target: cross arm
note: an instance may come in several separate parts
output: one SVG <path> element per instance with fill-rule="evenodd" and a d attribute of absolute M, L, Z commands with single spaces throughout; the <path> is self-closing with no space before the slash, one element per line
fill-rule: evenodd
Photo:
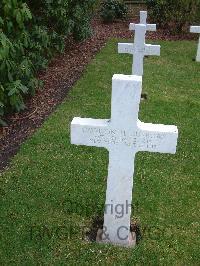
<path fill-rule="evenodd" d="M 140 138 L 140 143 L 138 149 L 138 151 L 145 151 L 163 153 L 169 153 L 174 154 L 176 153 L 176 149 L 178 136 L 178 130 L 176 126 L 172 126 L 172 125 L 169 126 L 158 124 L 157 125 L 149 123 L 145 123 L 138 121 L 138 126 Z"/>
<path fill-rule="evenodd" d="M 132 54 L 133 55 L 135 51 L 135 45 L 131 43 L 119 43 L 118 46 L 118 53 Z M 157 45 L 145 44 L 145 55 L 153 55 L 160 56 L 160 45 Z"/>
<path fill-rule="evenodd" d="M 190 32 L 193 33 L 200 33 L 200 26 L 191 26 L 190 28 Z"/>
<path fill-rule="evenodd" d="M 118 53 L 122 53 L 123 55 L 123 53 L 132 54 L 133 56 L 134 52 L 134 44 L 130 43 L 119 43 L 118 46 Z"/>
<path fill-rule="evenodd" d="M 157 45 L 145 44 L 145 55 L 151 55 L 160 56 L 160 47 L 161 49 L 160 45 Z"/>
<path fill-rule="evenodd" d="M 146 30 L 149 31 L 156 31 L 156 24 L 145 24 L 146 26 Z M 129 28 L 129 30 L 134 31 L 136 27 L 134 26 L 137 24 L 133 23 L 130 23 Z"/>
<path fill-rule="evenodd" d="M 157 29 L 156 24 L 147 24 L 147 31 L 156 31 Z"/>
<path fill-rule="evenodd" d="M 109 120 L 98 119 L 82 118 L 76 117 L 72 120 L 71 125 L 71 144 L 82 145 L 100 147 L 105 147 L 106 149 L 106 135 L 108 130 L 109 124 Z"/>

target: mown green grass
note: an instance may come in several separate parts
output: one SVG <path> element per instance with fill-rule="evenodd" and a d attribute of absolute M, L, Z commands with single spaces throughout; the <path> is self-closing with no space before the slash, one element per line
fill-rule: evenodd
<path fill-rule="evenodd" d="M 200 261 L 199 247 L 200 243 L 200 170 L 199 166 L 200 130 L 199 116 L 200 102 L 200 64 L 192 61 L 196 51 L 196 43 L 191 41 L 161 42 L 162 49 L 161 57 L 150 57 L 145 60 L 145 73 L 143 81 L 143 91 L 148 93 L 148 101 L 142 102 L 140 108 L 140 119 L 145 122 L 169 124 L 177 125 L 179 129 L 179 137 L 177 155 L 139 153 L 136 157 L 134 183 L 134 207 L 133 218 L 140 223 L 143 239 L 135 249 L 129 249 L 86 242 L 84 238 L 85 232 L 90 228 L 94 217 L 102 215 L 105 197 L 108 156 L 107 150 L 89 147 L 79 147 L 70 144 L 70 123 L 74 116 L 98 118 L 110 118 L 111 83 L 112 75 L 116 73 L 130 74 L 132 60 L 130 55 L 117 55 L 117 40 L 112 40 L 107 45 L 96 57 L 88 67 L 82 78 L 78 81 L 65 100 L 36 133 L 22 145 L 19 153 L 15 156 L 9 169 L 1 175 L 0 197 L 1 201 L 0 222 L 0 265 L 7 265 L 77 265 L 199 265 Z"/>

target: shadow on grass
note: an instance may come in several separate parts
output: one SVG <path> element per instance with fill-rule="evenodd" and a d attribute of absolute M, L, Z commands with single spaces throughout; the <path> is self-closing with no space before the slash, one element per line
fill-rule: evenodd
<path fill-rule="evenodd" d="M 104 220 L 103 216 L 95 216 L 92 221 L 92 223 L 89 231 L 86 232 L 86 240 L 90 242 L 96 242 L 97 233 L 99 229 L 103 230 L 103 226 Z M 140 244 L 138 243 L 143 239 L 139 223 L 135 221 L 131 221 L 130 230 L 132 234 L 133 231 L 136 235 L 136 244 Z"/>

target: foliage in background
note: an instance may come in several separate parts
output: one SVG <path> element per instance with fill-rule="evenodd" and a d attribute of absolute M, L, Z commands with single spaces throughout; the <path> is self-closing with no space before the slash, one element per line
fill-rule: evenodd
<path fill-rule="evenodd" d="M 126 18 L 127 14 L 127 8 L 125 4 L 121 1 L 117 0 L 106 0 L 102 3 L 101 14 L 102 19 L 106 22 L 111 22 L 115 20 L 116 19 L 122 19 Z"/>
<path fill-rule="evenodd" d="M 70 145 L 70 125 L 73 117 L 79 116 L 105 119 L 110 117 L 112 77 L 113 73 L 130 74 L 132 62 L 132 56 L 125 54 L 119 56 L 116 52 L 117 43 L 123 40 L 117 39 L 108 43 L 88 66 L 83 76 L 69 93 L 67 98 L 48 119 L 39 130 L 23 144 L 7 170 L 0 176 L 0 265 L 10 266 L 15 265 L 37 265 L 96 266 L 100 265 L 145 266 L 199 266 L 200 258 L 200 222 L 199 218 L 200 200 L 200 181 L 199 177 L 200 169 L 200 122 L 200 100 L 200 92 L 199 88 L 200 80 L 200 65 L 191 60 L 196 52 L 196 41 L 159 41 L 162 47 L 162 57 L 150 57 L 145 59 L 145 73 L 143 81 L 143 89 L 149 96 L 148 101 L 141 101 L 139 119 L 148 123 L 172 124 L 177 125 L 180 133 L 176 155 L 142 152 L 137 154 L 135 166 L 132 217 L 139 225 L 139 231 L 142 235 L 142 239 L 135 249 L 108 245 L 102 245 L 88 241 L 89 232 L 93 232 L 100 225 L 98 217 L 102 217 L 105 204 L 106 188 L 106 179 L 108 167 L 108 152 L 104 148 Z"/>
<path fill-rule="evenodd" d="M 179 33 L 183 31 L 189 25 L 195 23 L 199 23 L 200 21 L 200 0 L 175 0 L 177 1 L 171 0 L 147 0 L 147 5 L 150 15 L 159 26 L 165 28 L 163 27 L 168 28 L 170 32 Z"/>
<path fill-rule="evenodd" d="M 10 111 L 19 111 L 25 109 L 24 100 L 24 96 L 30 94 L 34 94 L 36 88 L 41 86 L 41 82 L 36 77 L 37 71 L 46 67 L 49 60 L 56 52 L 61 52 L 64 50 L 65 38 L 71 33 L 76 40 L 82 40 L 86 38 L 91 34 L 90 21 L 93 8 L 96 0 L 89 0 L 85 1 L 77 0 L 61 0 L 57 1 L 53 0 L 36 1 L 32 0 L 1 0 L 0 3 L 0 124 L 3 124 L 2 118 L 4 114 Z"/>

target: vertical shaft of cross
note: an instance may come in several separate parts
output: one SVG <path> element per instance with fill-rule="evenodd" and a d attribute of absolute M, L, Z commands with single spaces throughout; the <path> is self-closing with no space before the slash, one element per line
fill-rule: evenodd
<path fill-rule="evenodd" d="M 147 22 L 147 11 L 140 11 L 140 24 L 145 24 L 146 26 Z"/>
<path fill-rule="evenodd" d="M 111 116 L 112 126 L 116 128 L 120 127 L 120 129 L 125 128 L 127 129 L 125 130 L 132 130 L 136 125 L 138 117 L 140 98 L 141 97 L 142 79 L 140 76 L 130 76 L 118 75 L 114 75 L 112 83 L 113 89 L 112 93 L 111 112 Z M 134 102 L 135 104 L 132 103 Z"/>
<path fill-rule="evenodd" d="M 135 45 L 134 60 L 132 67 L 132 74 L 137 75 L 143 75 L 143 63 L 145 47 L 145 42 L 146 26 L 142 24 L 138 24 L 136 25 L 135 26 L 135 34 L 134 41 Z"/>
<path fill-rule="evenodd" d="M 131 206 L 132 200 L 133 177 L 134 171 L 134 163 L 135 153 L 129 145 L 125 146 L 123 144 L 128 137 L 128 135 L 134 132 L 134 130 L 137 126 L 139 107 L 142 85 L 142 78 L 138 76 L 134 76 L 114 75 L 113 80 L 113 85 L 111 109 L 111 123 L 113 128 L 120 130 L 121 134 L 118 137 L 118 145 L 109 148 L 109 161 L 107 185 L 106 200 L 104 219 L 104 225 L 105 237 L 107 233 L 110 239 L 105 239 L 105 241 L 127 245 L 129 245 L 130 227 Z"/>
<path fill-rule="evenodd" d="M 200 62 L 200 36 L 199 39 L 197 51 L 196 61 L 199 62 Z"/>
<path fill-rule="evenodd" d="M 129 244 L 130 226 L 131 209 L 132 197 L 133 181 L 134 167 L 134 159 L 135 157 L 132 151 L 127 149 L 121 149 L 120 152 L 114 149 L 109 153 L 109 158 L 108 177 L 107 182 L 106 201 L 104 217 L 104 236 L 108 235 L 108 239 L 105 239 L 105 241 L 127 245 Z"/>

